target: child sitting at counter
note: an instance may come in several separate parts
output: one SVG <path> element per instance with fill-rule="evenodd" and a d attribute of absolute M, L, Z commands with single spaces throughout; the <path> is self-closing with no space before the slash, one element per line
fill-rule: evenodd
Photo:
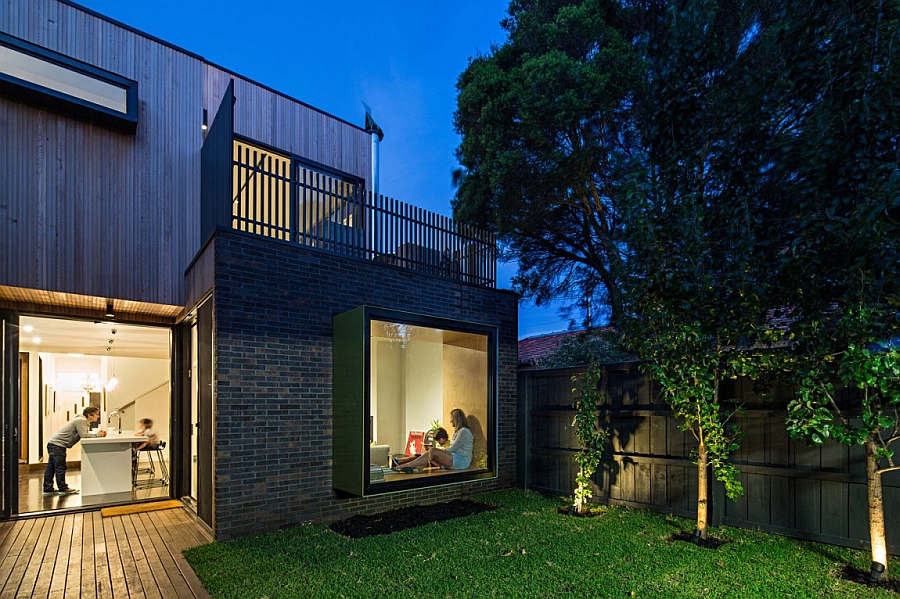
<path fill-rule="evenodd" d="M 153 427 L 153 421 L 148 418 L 143 418 L 139 420 L 139 428 L 135 433 L 136 436 L 142 436 L 147 437 L 147 441 L 136 443 L 133 446 L 135 451 L 139 451 L 143 449 L 156 449 L 160 443 L 158 433 Z"/>

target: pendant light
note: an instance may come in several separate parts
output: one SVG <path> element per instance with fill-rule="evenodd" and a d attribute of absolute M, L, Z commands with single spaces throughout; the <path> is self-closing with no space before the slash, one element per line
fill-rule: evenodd
<path fill-rule="evenodd" d="M 116 388 L 119 382 L 115 375 L 114 362 L 114 355 L 112 351 L 114 341 L 111 337 L 108 342 L 109 344 L 107 348 L 109 363 L 113 366 L 109 369 L 111 369 L 113 373 L 112 377 L 108 380 L 105 386 L 106 391 L 111 391 Z M 116 329 L 112 329 L 112 335 L 116 334 Z"/>

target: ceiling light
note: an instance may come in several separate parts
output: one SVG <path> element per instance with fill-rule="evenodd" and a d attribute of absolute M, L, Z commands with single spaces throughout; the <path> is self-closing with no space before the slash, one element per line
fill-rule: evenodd
<path fill-rule="evenodd" d="M 119 382 L 115 375 L 114 362 L 114 355 L 112 350 L 114 341 L 111 337 L 108 342 L 107 351 L 109 355 L 109 361 L 108 368 L 110 365 L 113 373 L 111 377 L 104 386 L 107 391 L 111 391 L 116 388 Z M 117 333 L 117 329 L 112 329 L 111 332 L 113 336 Z"/>
<path fill-rule="evenodd" d="M 35 337 L 31 339 L 33 343 L 38 344 L 42 343 L 42 339 L 39 337 Z"/>
<path fill-rule="evenodd" d="M 26 325 L 24 326 L 23 327 L 23 331 L 27 333 L 29 333 L 33 332 L 34 328 L 34 327 L 30 325 Z"/>

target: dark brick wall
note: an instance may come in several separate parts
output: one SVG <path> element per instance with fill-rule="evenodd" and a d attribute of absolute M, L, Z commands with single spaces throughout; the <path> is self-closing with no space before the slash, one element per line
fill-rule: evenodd
<path fill-rule="evenodd" d="M 512 292 L 479 288 L 401 270 L 397 267 L 340 256 L 233 233 L 218 232 L 215 247 L 215 396 L 216 444 L 214 497 L 216 538 L 224 539 L 311 522 L 327 522 L 362 513 L 373 513 L 410 505 L 435 503 L 516 484 L 517 298 Z M 362 498 L 343 498 L 334 493 L 331 480 L 332 390 L 332 316 L 364 304 L 499 327 L 498 456 L 499 478 Z"/>

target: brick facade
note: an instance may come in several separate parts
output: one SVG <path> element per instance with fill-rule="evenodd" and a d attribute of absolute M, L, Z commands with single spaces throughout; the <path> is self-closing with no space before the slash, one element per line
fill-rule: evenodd
<path fill-rule="evenodd" d="M 516 484 L 517 297 L 509 291 L 486 289 L 410 272 L 392 266 L 340 256 L 268 240 L 219 231 L 215 243 L 214 325 L 215 329 L 215 466 L 214 501 L 216 537 L 224 539 L 311 522 L 327 522 L 363 513 L 374 513 L 404 506 L 435 503 Z M 332 488 L 332 316 L 362 305 L 369 305 L 498 327 L 498 478 L 359 498 L 340 497 Z"/>

